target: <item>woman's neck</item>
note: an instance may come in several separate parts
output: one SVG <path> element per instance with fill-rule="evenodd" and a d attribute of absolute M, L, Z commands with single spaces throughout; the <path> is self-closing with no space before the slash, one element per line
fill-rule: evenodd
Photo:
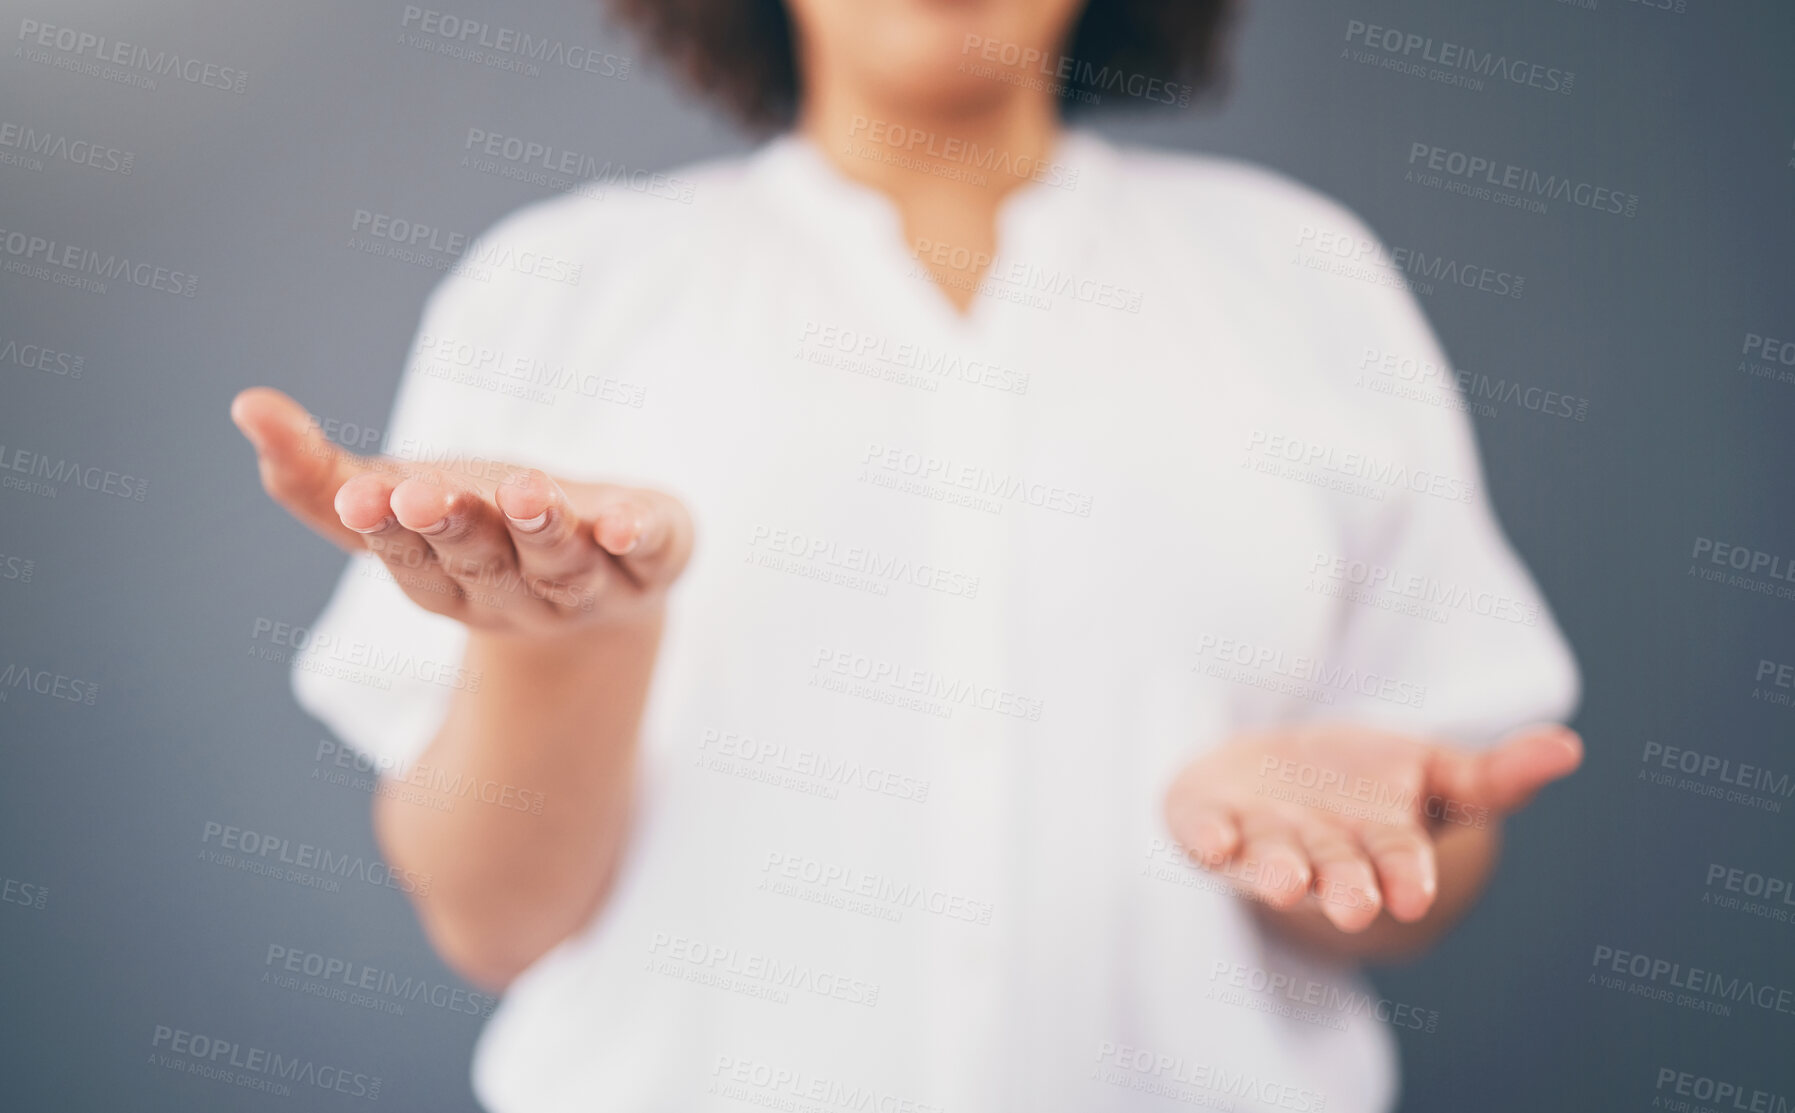
<path fill-rule="evenodd" d="M 845 176 L 888 195 L 900 214 L 908 246 L 930 270 L 938 286 L 963 314 L 972 304 L 982 272 L 997 249 L 997 214 L 1005 197 L 1031 180 L 1037 166 L 1052 159 L 1060 132 L 1056 105 L 1045 92 L 1012 87 L 969 106 L 892 105 L 825 78 L 810 83 L 798 127 Z M 936 260 L 957 257 L 979 261 L 958 269 Z M 939 251 L 940 244 L 965 252 Z"/>

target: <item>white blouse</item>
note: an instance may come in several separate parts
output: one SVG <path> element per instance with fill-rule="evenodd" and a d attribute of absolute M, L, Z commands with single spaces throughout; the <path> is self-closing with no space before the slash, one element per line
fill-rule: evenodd
<path fill-rule="evenodd" d="M 1478 745 L 1524 722 L 1568 716 L 1579 686 L 1570 651 L 1493 516 L 1447 364 L 1393 260 L 1351 213 L 1280 176 L 1228 161 L 1125 150 L 1073 131 L 1056 152 L 1056 173 L 1013 193 L 1000 212 L 1000 250 L 963 317 L 933 283 L 885 197 L 845 178 L 807 141 L 784 137 L 752 156 L 677 173 L 681 190 L 613 190 L 538 203 L 496 225 L 429 301 L 386 447 L 416 460 L 468 455 L 672 490 L 692 509 L 699 548 L 675 594 L 644 733 L 641 808 L 622 876 L 604 912 L 516 980 L 480 1040 L 473 1073 L 478 1096 L 497 1113 L 777 1109 L 1024 1111 L 1198 1107 L 1374 1113 L 1395 1100 L 1394 1028 L 1450 1025 L 1462 1003 L 1386 1001 L 1350 970 L 1298 954 L 1260 933 L 1243 903 L 1184 861 L 1162 821 L 1163 793 L 1184 762 L 1243 728 L 1325 718 L 1369 722 Z M 413 766 L 461 683 L 462 627 L 411 605 L 367 557 L 347 570 L 294 675 L 301 703 L 386 769 L 429 779 Z M 505 806 L 556 786 L 482 786 L 458 807 Z"/>

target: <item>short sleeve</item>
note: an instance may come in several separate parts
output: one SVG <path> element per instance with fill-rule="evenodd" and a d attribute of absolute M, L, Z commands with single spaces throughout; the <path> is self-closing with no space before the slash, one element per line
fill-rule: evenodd
<path fill-rule="evenodd" d="M 383 772 L 403 775 L 440 729 L 456 687 L 478 686 L 479 678 L 460 668 L 467 634 L 459 622 L 424 610 L 405 596 L 376 557 L 364 555 L 352 557 L 325 609 L 311 629 L 306 649 L 294 660 L 293 687 L 298 703 Z"/>
<path fill-rule="evenodd" d="M 456 271 L 440 284 L 424 308 L 380 452 L 414 462 L 478 469 L 512 463 L 541 467 L 561 475 L 580 470 L 567 438 L 553 432 L 574 417 L 565 407 L 544 406 L 535 392 L 522 390 L 506 370 L 521 361 L 553 358 L 557 328 L 579 287 L 571 283 L 545 283 L 535 276 Z M 384 772 L 404 773 L 440 729 L 455 690 L 479 686 L 480 677 L 461 667 L 467 633 L 460 623 L 422 609 L 406 596 L 376 557 L 353 556 L 293 666 L 293 689 L 299 703 Z M 531 246 L 567 223 L 565 210 L 526 210 L 495 225 L 467 255 L 475 258 L 497 247 Z M 564 233 L 556 250 L 566 252 Z"/>
<path fill-rule="evenodd" d="M 1390 421 L 1409 471 L 1393 486 L 1389 505 L 1344 554 L 1315 554 L 1312 582 L 1341 601 L 1342 622 L 1332 661 L 1355 672 L 1348 698 L 1329 712 L 1446 741 L 1481 747 L 1528 723 L 1568 720 L 1580 700 L 1580 679 L 1573 654 L 1537 584 L 1507 539 L 1489 500 L 1467 411 L 1448 373 L 1421 390 L 1378 396 L 1377 414 Z M 1375 290 L 1357 323 L 1372 331 L 1348 351 L 1359 391 L 1378 370 L 1366 367 L 1364 353 L 1392 354 L 1406 367 L 1450 368 L 1448 359 L 1410 291 L 1388 285 Z"/>

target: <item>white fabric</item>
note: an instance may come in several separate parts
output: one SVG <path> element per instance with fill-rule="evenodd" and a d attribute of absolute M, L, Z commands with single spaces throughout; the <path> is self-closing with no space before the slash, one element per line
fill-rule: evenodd
<path fill-rule="evenodd" d="M 609 908 L 516 981 L 478 1045 L 478 1096 L 498 1113 L 774 1108 L 1010 1110 L 1159 1109 L 1165 1094 L 1238 1108 L 1373 1113 L 1395 1100 L 1394 1014 L 1366 1016 L 1356 975 L 1287 953 L 1167 848 L 1161 798 L 1190 757 L 1245 727 L 1324 717 L 1374 722 L 1478 745 L 1521 723 L 1568 716 L 1578 696 L 1574 661 L 1486 504 L 1469 424 L 1446 390 L 1390 392 L 1446 358 L 1393 271 L 1313 265 L 1372 235 L 1342 208 L 1272 173 L 1226 161 L 1121 150 L 1077 132 L 1057 152 L 1074 188 L 1030 184 L 1003 207 L 995 280 L 961 319 L 910 254 L 887 200 L 841 176 L 807 143 L 785 137 L 748 159 L 684 171 L 688 200 L 624 190 L 539 203 L 500 223 L 471 255 L 498 264 L 445 282 L 430 302 L 390 432 L 401 454 L 464 452 L 540 465 L 570 477 L 640 481 L 680 494 L 698 521 L 699 549 L 677 592 L 645 730 L 641 819 Z M 319 646 L 294 675 L 302 704 L 388 768 L 405 768 L 441 722 L 463 636 L 355 561 L 318 625 Z M 377 674 L 329 667 L 345 646 L 374 647 Z M 579 263 L 578 284 L 559 281 L 529 253 Z M 1274 973 L 1298 989 L 1256 991 Z M 802 878 L 832 874 L 820 896 Z"/>

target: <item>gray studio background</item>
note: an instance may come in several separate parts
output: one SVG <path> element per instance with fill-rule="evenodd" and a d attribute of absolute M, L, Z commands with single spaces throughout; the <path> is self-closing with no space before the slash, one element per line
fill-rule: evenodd
<path fill-rule="evenodd" d="M 333 894 L 251 876 L 201 860 L 208 821 L 373 856 L 367 793 L 314 780 L 321 729 L 292 703 L 286 668 L 251 656 L 256 620 L 310 621 L 342 562 L 266 502 L 225 406 L 241 386 L 275 383 L 323 414 L 382 428 L 419 308 L 437 273 L 345 247 L 358 208 L 473 233 L 540 192 L 457 165 L 469 127 L 524 136 L 654 169 L 747 147 L 748 140 L 676 88 L 586 0 L 444 1 L 443 10 L 634 58 L 627 81 L 561 69 L 527 77 L 429 53 L 402 42 L 403 2 L 227 3 L 218 0 L 0 2 L 0 121 L 112 148 L 97 167 L 55 157 L 0 162 L 0 229 L 79 244 L 198 276 L 191 299 L 116 281 L 99 295 L 0 270 L 0 462 L 23 449 L 148 480 L 142 502 L 64 483 L 54 497 L 0 489 L 0 664 L 64 675 L 76 701 L 14 687 L 0 694 L 0 1104 L 12 1109 L 351 1109 L 360 1099 L 316 1089 L 281 1099 L 159 1068 L 150 1058 L 157 1025 L 207 1032 L 383 1078 L 382 1107 L 465 1111 L 475 1017 L 414 1001 L 398 1016 L 303 995 L 262 979 L 274 945 L 455 985 L 426 948 L 399 891 L 350 882 Z M 1743 354 L 1748 335 L 1795 339 L 1795 14 L 1779 0 L 1554 2 L 1255 0 L 1240 34 L 1233 94 L 1219 111 L 1094 117 L 1112 135 L 1262 160 L 1344 200 L 1391 240 L 1527 276 L 1518 302 L 1443 285 L 1423 302 L 1458 366 L 1587 399 L 1582 422 L 1506 406 L 1476 420 L 1496 504 L 1575 644 L 1586 675 L 1587 766 L 1514 825 L 1503 869 L 1475 919 L 1424 962 L 1376 975 L 1389 995 L 1441 1013 L 1438 1033 L 1403 1033 L 1407 1111 L 1650 1109 L 1660 1069 L 1687 1071 L 1795 1098 L 1795 1014 L 1743 1004 L 1720 1017 L 1589 984 L 1596 946 L 1635 951 L 1787 988 L 1795 983 L 1795 923 L 1703 902 L 1710 865 L 1795 877 L 1795 798 L 1771 812 L 1639 780 L 1648 741 L 1795 774 L 1795 708 L 1777 703 L 1759 662 L 1795 663 L 1795 601 L 1690 575 L 1698 538 L 1795 560 L 1795 380 L 1793 368 Z M 1605 184 L 1640 198 L 1633 218 L 1557 204 L 1541 216 L 1404 182 L 1417 140 Z M 1479 92 L 1419 80 L 1341 57 L 1352 19 L 1525 57 L 1577 75 L 1570 95 L 1492 82 Z M 242 93 L 165 78 L 151 91 L 76 72 L 19 49 L 29 19 L 177 52 L 246 74 Z"/>

